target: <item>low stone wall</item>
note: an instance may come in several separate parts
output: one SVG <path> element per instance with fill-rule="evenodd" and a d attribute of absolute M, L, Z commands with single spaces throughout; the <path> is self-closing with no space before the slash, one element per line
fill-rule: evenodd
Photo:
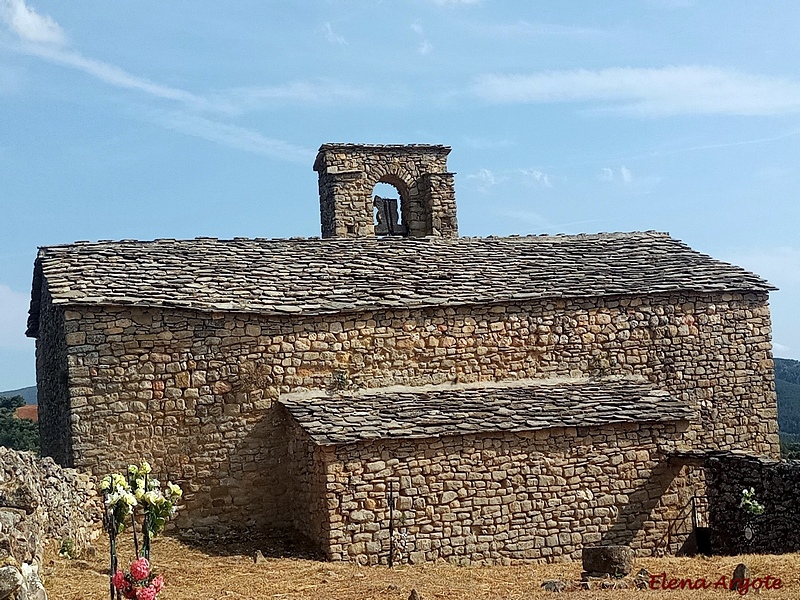
<path fill-rule="evenodd" d="M 716 554 L 769 553 L 800 552 L 800 464 L 800 460 L 784 461 L 772 460 L 733 453 L 724 453 L 706 460 L 707 488 L 712 551 Z M 756 498 L 766 509 L 761 516 L 752 516 L 740 507 L 743 489 L 753 487 Z M 746 539 L 745 530 L 749 526 L 752 533 L 751 539 Z"/>
<path fill-rule="evenodd" d="M 389 485 L 395 489 L 394 529 L 406 533 L 405 558 L 415 562 L 445 560 L 459 564 L 512 564 L 527 561 L 579 560 L 584 544 L 627 544 L 643 555 L 681 552 L 691 534 L 690 497 L 703 491 L 700 469 L 670 465 L 666 458 L 686 433 L 688 424 L 679 422 L 670 424 L 624 424 L 591 428 L 556 428 L 531 432 L 455 436 L 412 440 L 379 440 L 325 448 L 327 491 L 313 500 L 328 511 L 328 539 L 319 538 L 319 529 L 307 532 L 332 560 L 355 560 L 365 564 L 386 563 L 389 550 Z"/>
<path fill-rule="evenodd" d="M 11 558 L 18 567 L 23 563 L 41 565 L 44 540 L 71 539 L 75 553 L 80 554 L 101 531 L 101 518 L 102 502 L 96 492 L 96 483 L 91 476 L 74 470 L 61 468 L 50 458 L 39 458 L 33 453 L 16 451 L 0 446 L 0 564 Z"/>

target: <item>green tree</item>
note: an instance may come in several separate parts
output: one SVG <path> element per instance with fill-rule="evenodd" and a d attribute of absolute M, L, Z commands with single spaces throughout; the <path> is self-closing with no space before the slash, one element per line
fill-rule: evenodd
<path fill-rule="evenodd" d="M 20 419 L 15 416 L 16 409 L 25 405 L 24 399 L 20 396 L 0 397 L 0 445 L 19 450 L 39 451 L 39 437 L 38 424 L 28 419 Z"/>

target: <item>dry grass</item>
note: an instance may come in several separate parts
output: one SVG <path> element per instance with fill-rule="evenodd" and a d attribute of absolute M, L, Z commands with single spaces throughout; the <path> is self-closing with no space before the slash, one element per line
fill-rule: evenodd
<path fill-rule="evenodd" d="M 592 598 L 639 598 L 643 599 L 692 597 L 736 599 L 737 593 L 724 590 L 638 590 L 633 588 L 612 590 L 578 590 L 555 594 L 540 589 L 542 581 L 548 579 L 578 580 L 580 576 L 580 563 L 562 563 L 513 567 L 459 567 L 443 564 L 395 567 L 392 571 L 386 567 L 367 567 L 294 558 L 267 558 L 265 562 L 256 565 L 244 544 L 199 548 L 168 537 L 154 540 L 152 555 L 155 569 L 165 575 L 166 585 L 160 600 L 273 599 L 379 599 L 406 600 L 414 587 L 425 600 L 475 599 Z M 668 577 L 702 577 L 709 581 L 717 581 L 721 575 L 730 576 L 737 563 L 744 562 L 750 567 L 753 577 L 770 575 L 783 578 L 783 589 L 751 591 L 746 596 L 758 595 L 766 599 L 800 599 L 800 554 L 775 556 L 757 555 L 734 557 L 639 559 L 635 570 L 643 567 L 654 573 L 666 572 Z M 46 587 L 51 600 L 103 600 L 108 598 L 107 545 L 98 539 L 95 556 L 85 560 L 70 560 L 56 556 L 54 548 L 49 551 L 46 561 Z M 130 544 L 124 539 L 122 544 L 126 550 Z"/>

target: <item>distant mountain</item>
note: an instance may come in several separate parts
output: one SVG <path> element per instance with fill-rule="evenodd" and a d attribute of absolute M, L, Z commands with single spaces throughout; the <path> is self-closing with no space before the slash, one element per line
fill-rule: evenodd
<path fill-rule="evenodd" d="M 790 359 L 774 358 L 775 368 L 775 373 L 776 381 L 779 380 L 794 384 L 800 385 L 800 361 Z"/>
<path fill-rule="evenodd" d="M 31 386 L 24 388 L 0 392 L 0 397 L 7 397 L 22 396 L 26 403 L 32 405 L 37 404 L 37 386 Z"/>
<path fill-rule="evenodd" d="M 776 390 L 778 401 L 778 413 L 779 429 L 782 434 L 800 435 L 800 361 L 788 359 L 774 358 L 775 368 Z"/>

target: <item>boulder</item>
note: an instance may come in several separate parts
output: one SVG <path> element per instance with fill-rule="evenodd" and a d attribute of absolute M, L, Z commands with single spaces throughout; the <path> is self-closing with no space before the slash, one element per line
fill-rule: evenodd
<path fill-rule="evenodd" d="M 591 575 L 596 574 L 607 574 L 616 577 L 626 576 L 631 572 L 634 564 L 634 554 L 632 549 L 626 546 L 616 545 L 608 545 L 604 546 L 584 546 L 582 553 L 582 560 L 583 570 Z"/>
<path fill-rule="evenodd" d="M 733 573 L 730 589 L 733 591 L 739 590 L 741 586 L 746 591 L 744 587 L 744 581 L 750 579 L 750 569 L 743 563 L 739 563 L 736 567 Z"/>
<path fill-rule="evenodd" d="M 24 582 L 23 576 L 15 566 L 6 566 L 1 568 L 0 569 L 0 600 L 6 600 L 14 597 L 18 590 L 20 590 Z"/>
<path fill-rule="evenodd" d="M 38 574 L 38 566 L 22 563 L 22 576 L 23 582 L 22 586 L 18 592 L 15 600 L 48 600 L 46 592 Z"/>

